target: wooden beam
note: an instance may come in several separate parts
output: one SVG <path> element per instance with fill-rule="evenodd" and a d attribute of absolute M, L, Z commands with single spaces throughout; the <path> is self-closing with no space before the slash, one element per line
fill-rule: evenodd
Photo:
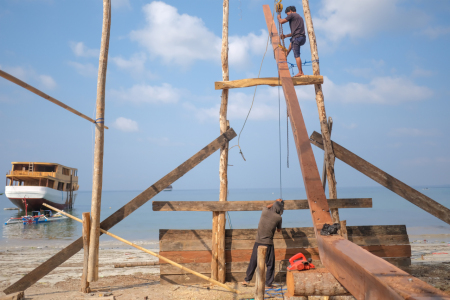
<path fill-rule="evenodd" d="M 94 163 L 93 170 L 92 200 L 91 203 L 91 226 L 89 252 L 88 282 L 93 282 L 98 280 L 98 272 L 100 224 L 100 217 L 103 173 L 104 130 L 105 110 L 105 91 L 107 68 L 110 36 L 111 16 L 111 0 L 103 0 L 103 19 L 101 43 L 98 74 L 97 87 L 96 112 L 96 119 L 100 122 L 96 122 L 95 131 Z"/>
<path fill-rule="evenodd" d="M 281 85 L 278 77 L 269 77 L 267 78 L 253 78 L 237 80 L 229 81 L 223 80 L 225 81 L 219 81 L 215 82 L 215 89 L 218 90 L 223 89 L 242 88 L 256 86 L 260 85 L 279 86 Z M 299 77 L 293 77 L 292 82 L 294 86 L 302 85 L 323 84 L 323 76 L 317 75 L 319 76 L 313 75 L 306 75 Z"/>
<path fill-rule="evenodd" d="M 450 224 L 450 209 L 442 205 L 430 198 L 409 186 L 387 173 L 378 168 L 335 142 L 332 142 L 336 157 L 347 164 L 400 196 L 448 224 Z M 310 142 L 314 145 L 322 149 L 323 149 L 322 137 L 315 131 L 310 138 Z"/>
<path fill-rule="evenodd" d="M 273 203 L 273 200 L 265 200 L 263 201 L 229 201 L 225 202 L 217 201 L 153 201 L 152 206 L 154 211 L 260 211 L 264 207 Z M 329 199 L 328 202 L 330 208 L 372 208 L 372 198 L 355 198 L 353 199 Z M 284 210 L 310 209 L 309 208 L 308 200 L 285 200 Z"/>
<path fill-rule="evenodd" d="M 441 291 L 399 269 L 340 236 L 320 236 L 320 231 L 325 223 L 331 224 L 332 220 L 329 211 L 328 203 L 321 183 L 319 174 L 296 93 L 291 79 L 284 52 L 279 47 L 279 38 L 271 10 L 269 5 L 264 5 L 263 9 L 270 36 L 287 105 L 289 109 L 294 137 L 306 192 L 320 253 L 320 257 L 323 264 L 348 291 L 358 299 L 366 299 L 368 295 L 372 299 L 416 299 L 420 298 L 441 299 L 450 298 Z M 303 0 L 304 9 L 309 11 L 309 7 L 305 8 L 305 3 L 309 5 L 307 0 Z M 326 172 L 333 172 L 328 167 Z"/>
<path fill-rule="evenodd" d="M 236 137 L 236 134 L 231 127 L 227 132 L 220 136 L 183 163 L 133 199 L 107 218 L 101 224 L 101 228 L 108 230 L 120 222 L 133 212 L 159 193 L 165 188 L 180 178 L 220 148 L 224 144 Z M 7 294 L 25 290 L 70 258 L 83 248 L 83 239 L 79 238 L 35 269 L 7 288 L 3 292 Z"/>
<path fill-rule="evenodd" d="M 46 94 L 32 86 L 9 74 L 1 70 L 0 71 L 0 77 L 2 77 L 24 88 L 45 99 L 71 112 L 87 120 L 92 123 L 95 123 L 95 121 L 89 117 L 72 108 L 56 99 Z M 109 128 L 105 126 L 105 130 Z"/>
<path fill-rule="evenodd" d="M 114 264 L 114 268 L 122 268 L 131 267 L 148 266 L 158 266 L 160 262 L 156 261 L 149 261 L 145 262 L 139 261 L 141 262 L 134 262 L 122 263 L 118 263 Z"/>

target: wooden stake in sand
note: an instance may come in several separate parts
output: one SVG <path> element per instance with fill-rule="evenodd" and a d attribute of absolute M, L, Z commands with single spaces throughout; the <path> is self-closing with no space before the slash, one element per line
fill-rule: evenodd
<path fill-rule="evenodd" d="M 88 282 L 98 281 L 98 263 L 100 216 L 102 186 L 103 164 L 104 134 L 105 100 L 105 88 L 108 57 L 111 17 L 111 0 L 103 0 L 103 22 L 98 76 L 97 89 L 96 125 L 95 136 L 94 161 L 91 213 L 92 218 L 91 225 L 88 276 Z"/>
<path fill-rule="evenodd" d="M 266 271 L 266 259 L 267 247 L 265 246 L 259 246 L 258 248 L 257 259 L 256 279 L 255 290 L 255 300 L 264 300 L 265 289 Z"/>
<path fill-rule="evenodd" d="M 126 240 L 107 231 L 100 228 L 100 232 L 101 232 L 114 238 L 135 248 L 145 252 L 158 258 L 166 262 L 183 270 L 192 274 L 208 281 L 213 284 L 220 286 L 234 293 L 238 294 L 240 292 L 226 285 L 212 279 L 204 275 L 187 268 L 151 251 L 139 246 L 132 243 Z M 82 223 L 82 220 L 49 205 L 43 202 L 43 205 L 68 217 L 72 219 Z"/>
<path fill-rule="evenodd" d="M 90 293 L 89 282 L 87 281 L 88 271 L 89 247 L 90 233 L 90 212 L 86 212 L 82 214 L 82 220 L 83 226 L 82 230 L 83 244 L 84 251 L 83 266 L 83 271 L 81 281 L 81 292 L 86 293 Z"/>

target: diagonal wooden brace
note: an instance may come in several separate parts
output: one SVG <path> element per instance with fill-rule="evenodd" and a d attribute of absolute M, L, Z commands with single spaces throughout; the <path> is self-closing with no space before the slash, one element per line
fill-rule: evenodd
<path fill-rule="evenodd" d="M 179 166 L 158 181 L 133 199 L 103 221 L 100 225 L 102 229 L 107 231 L 114 226 L 155 196 L 165 188 L 180 178 L 212 154 L 229 141 L 236 137 L 236 132 L 231 128 Z M 83 243 L 82 236 L 42 264 L 9 287 L 2 291 L 6 294 L 10 294 L 16 292 L 25 290 L 74 255 L 83 248 Z"/>
<path fill-rule="evenodd" d="M 340 145 L 332 141 L 333 148 L 337 159 L 339 159 L 390 190 L 417 206 L 450 225 L 450 209 L 444 206 L 423 194 L 414 189 L 380 169 L 353 153 Z M 310 142 L 323 150 L 322 136 L 319 133 L 315 132 L 310 136 Z"/>

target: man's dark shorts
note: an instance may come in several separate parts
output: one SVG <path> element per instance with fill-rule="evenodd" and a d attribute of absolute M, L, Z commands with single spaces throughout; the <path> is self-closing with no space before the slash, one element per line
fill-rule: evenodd
<path fill-rule="evenodd" d="M 292 47 L 293 53 L 295 58 L 300 57 L 300 47 L 304 45 L 306 41 L 306 37 L 305 36 L 301 36 L 296 38 L 291 38 L 290 41 L 292 45 Z"/>

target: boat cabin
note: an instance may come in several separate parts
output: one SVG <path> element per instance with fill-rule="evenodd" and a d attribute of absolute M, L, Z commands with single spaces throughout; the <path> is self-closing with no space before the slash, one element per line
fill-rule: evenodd
<path fill-rule="evenodd" d="M 62 191 L 75 191 L 79 189 L 77 169 L 68 167 L 54 163 L 32 162 L 12 162 L 12 169 L 6 174 L 6 186 L 40 186 Z"/>

